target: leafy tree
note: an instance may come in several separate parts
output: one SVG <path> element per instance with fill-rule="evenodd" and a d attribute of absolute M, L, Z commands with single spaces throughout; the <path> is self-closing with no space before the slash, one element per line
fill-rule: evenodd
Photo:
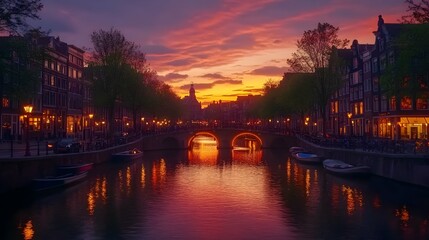
<path fill-rule="evenodd" d="M 108 138 L 112 138 L 114 133 L 114 111 L 117 104 L 117 101 L 121 99 L 125 91 L 124 87 L 127 86 L 126 81 L 130 79 L 130 64 L 134 57 L 138 51 L 138 47 L 133 42 L 126 40 L 120 31 L 112 28 L 108 31 L 100 30 L 92 33 L 91 38 L 94 48 L 93 62 L 90 65 L 88 73 L 93 83 L 93 97 L 94 105 L 105 109 L 107 113 L 108 123 Z"/>
<path fill-rule="evenodd" d="M 0 32 L 6 31 L 5 32 L 16 34 L 21 30 L 24 30 L 28 28 L 28 24 L 26 22 L 26 18 L 35 19 L 39 19 L 38 12 L 44 7 L 40 0 L 0 0 Z"/>
<path fill-rule="evenodd" d="M 429 47 L 427 43 L 429 42 L 429 24 L 406 24 L 402 26 L 402 31 L 398 38 L 393 40 L 392 49 L 396 54 L 394 64 L 389 64 L 380 79 L 382 88 L 388 96 L 394 96 L 398 99 L 402 99 L 402 97 L 411 97 L 414 101 L 418 98 L 429 98 Z"/>
<path fill-rule="evenodd" d="M 316 29 L 309 30 L 305 31 L 302 37 L 297 42 L 297 50 L 292 56 L 287 62 L 294 72 L 314 73 L 314 92 L 317 99 L 317 106 L 323 121 L 323 133 L 325 136 L 326 115 L 326 106 L 332 93 L 338 88 L 339 81 L 336 77 L 337 75 L 328 68 L 333 48 L 343 48 L 347 46 L 350 40 L 345 39 L 340 39 L 338 36 L 339 28 L 335 27 L 328 23 L 319 23 Z"/>
<path fill-rule="evenodd" d="M 405 3 L 409 5 L 408 6 L 407 11 L 409 14 L 402 17 L 403 22 L 406 23 L 429 23 L 429 0 L 417 0 L 419 1 L 411 0 L 405 0 Z"/>
<path fill-rule="evenodd" d="M 13 36 L 0 38 L 0 45 L 2 46 L 0 49 L 0 92 L 1 96 L 5 97 L 10 101 L 20 103 L 28 103 L 34 97 L 40 86 L 40 72 L 42 61 L 47 58 L 46 51 L 37 44 L 37 39 L 44 35 L 37 30 L 33 30 L 22 36 Z"/>

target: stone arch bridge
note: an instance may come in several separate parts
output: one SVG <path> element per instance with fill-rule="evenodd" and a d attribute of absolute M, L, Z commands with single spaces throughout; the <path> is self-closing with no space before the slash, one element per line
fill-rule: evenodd
<path fill-rule="evenodd" d="M 192 140 L 198 136 L 206 136 L 211 137 L 216 140 L 218 149 L 229 149 L 233 148 L 240 137 L 249 138 L 256 142 L 262 148 L 287 148 L 293 145 L 296 141 L 294 136 L 280 133 L 240 129 L 218 128 L 220 129 L 209 129 L 187 130 L 163 133 L 146 137 L 143 138 L 143 150 L 150 150 L 173 149 L 189 149 L 192 145 Z"/>

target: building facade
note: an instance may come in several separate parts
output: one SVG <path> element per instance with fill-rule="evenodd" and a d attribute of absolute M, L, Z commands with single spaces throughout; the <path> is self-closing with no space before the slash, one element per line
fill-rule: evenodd
<path fill-rule="evenodd" d="M 427 139 L 429 119 L 429 94 L 424 94 L 416 97 L 404 95 L 389 95 L 381 83 L 381 79 L 389 67 L 393 66 L 400 50 L 395 42 L 403 32 L 416 26 L 412 24 L 398 24 L 384 23 L 383 17 L 379 15 L 378 28 L 374 31 L 375 39 L 375 44 L 359 44 L 357 40 L 353 41 L 351 48 L 343 50 L 343 59 L 349 63 L 345 65 L 348 70 L 344 72 L 342 88 L 331 98 L 330 109 L 331 134 L 336 135 L 364 137 L 362 136 L 392 139 Z M 421 90 L 428 92 L 428 79 L 423 77 L 418 85 Z M 407 84 L 407 76 L 403 76 L 404 80 L 403 84 Z"/>

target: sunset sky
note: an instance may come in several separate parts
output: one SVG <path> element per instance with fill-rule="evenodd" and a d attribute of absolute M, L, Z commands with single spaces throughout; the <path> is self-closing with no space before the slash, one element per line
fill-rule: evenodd
<path fill-rule="evenodd" d="M 31 23 L 46 30 L 50 29 L 53 36 L 59 36 L 61 40 L 79 47 L 92 48 L 90 37 L 91 33 L 100 29 L 108 30 L 112 27 L 121 31 L 127 39 L 139 45 L 146 56 L 151 68 L 157 71 L 160 79 L 172 86 L 176 93 L 182 97 L 188 94 L 190 83 L 194 84 L 198 100 L 204 105 L 217 100 L 229 101 L 235 100 L 237 95 L 259 94 L 265 82 L 270 79 L 276 81 L 280 80 L 284 72 L 288 70 L 286 61 L 296 49 L 295 44 L 305 30 L 316 28 L 318 22 L 327 22 L 340 28 L 340 37 L 351 40 L 356 39 L 361 43 L 374 43 L 373 31 L 376 30 L 378 15 L 382 14 L 386 23 L 396 23 L 405 12 L 406 6 L 403 0 L 244 0 L 105 0 L 101 1 L 87 0 L 42 0 L 44 7 L 40 14 L 41 20 Z"/>

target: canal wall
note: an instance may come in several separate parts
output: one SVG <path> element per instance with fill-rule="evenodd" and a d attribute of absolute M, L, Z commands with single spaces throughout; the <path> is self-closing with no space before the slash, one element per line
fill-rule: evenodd
<path fill-rule="evenodd" d="M 104 149 L 103 150 L 66 154 L 55 154 L 39 156 L 7 158 L 0 159 L 0 194 L 3 194 L 13 190 L 21 189 L 29 187 L 31 184 L 32 179 L 55 175 L 56 166 L 63 165 L 92 162 L 96 165 L 111 160 L 112 154 L 134 148 L 142 148 L 143 138 L 132 142 L 122 145 Z"/>
<path fill-rule="evenodd" d="M 417 154 L 397 154 L 374 152 L 365 151 L 358 149 L 353 149 L 331 148 L 319 146 L 300 138 L 298 139 L 299 145 L 325 158 L 338 159 L 354 165 L 366 165 L 370 167 L 373 174 L 379 176 L 406 183 L 429 187 L 429 155 Z"/>

